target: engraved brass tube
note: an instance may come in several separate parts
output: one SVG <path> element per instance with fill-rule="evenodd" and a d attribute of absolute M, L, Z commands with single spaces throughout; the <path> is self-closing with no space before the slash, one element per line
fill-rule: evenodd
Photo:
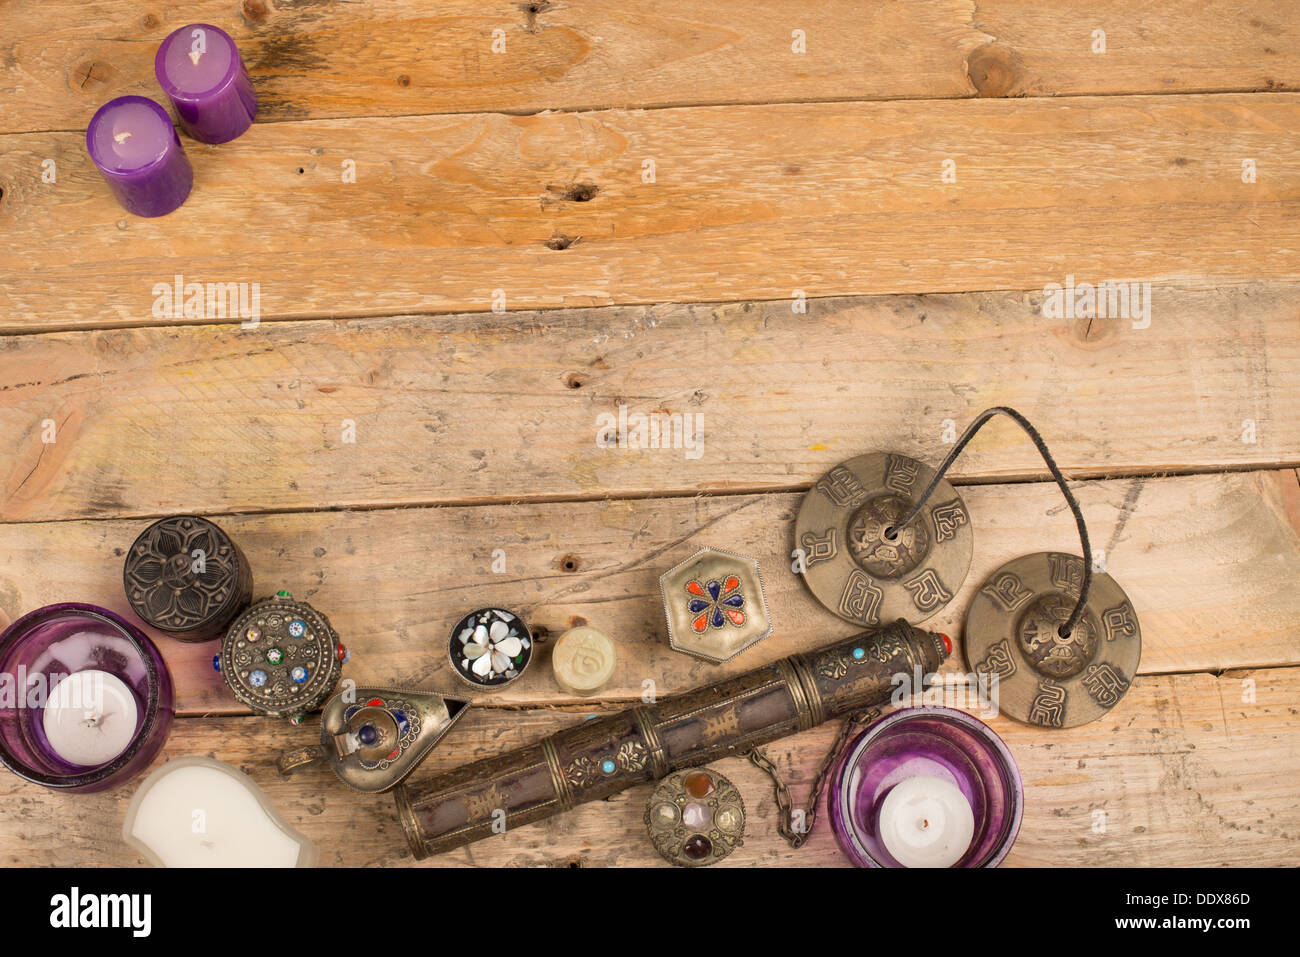
<path fill-rule="evenodd" d="M 589 719 L 533 745 L 480 760 L 416 785 L 400 785 L 395 793 L 401 822 L 416 859 L 440 853 L 507 830 L 547 817 L 678 770 L 743 752 L 833 718 L 888 702 L 897 675 L 933 674 L 948 655 L 945 637 L 913 627 L 903 620 L 839 641 L 818 650 L 791 656 L 717 683 L 604 718 Z"/>

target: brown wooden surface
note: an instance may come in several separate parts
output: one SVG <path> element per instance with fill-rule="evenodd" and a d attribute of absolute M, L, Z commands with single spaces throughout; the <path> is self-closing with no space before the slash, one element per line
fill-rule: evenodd
<path fill-rule="evenodd" d="M 491 706 L 574 703 L 553 680 L 546 654 L 517 682 L 485 695 L 458 682 L 445 649 L 452 628 L 466 609 L 492 604 L 514 609 L 555 636 L 581 618 L 618 641 L 621 663 L 599 700 L 635 703 L 650 678 L 661 695 L 683 691 L 858 631 L 824 612 L 789 566 L 800 493 L 709 497 L 231 516 L 219 520 L 250 558 L 259 597 L 286 588 L 326 613 L 354 655 L 344 673 L 362 684 L 428 685 Z M 1096 547 L 1141 614 L 1143 641 L 1142 674 L 1300 664 L 1300 633 L 1294 585 L 1300 578 L 1300 480 L 1289 470 L 1075 483 Z M 724 666 L 707 664 L 669 649 L 658 585 L 658 575 L 706 544 L 735 550 L 759 560 L 776 630 L 772 638 Z M 0 609 L 10 615 L 56 601 L 86 600 L 128 613 L 120 582 L 121 557 L 146 522 L 73 521 L 0 525 Z M 1054 484 L 1036 483 L 963 487 L 977 533 L 973 566 L 952 604 L 927 622 L 960 642 L 966 607 L 991 572 L 1019 555 L 1050 549 L 1078 550 L 1077 533 Z M 155 633 L 174 673 L 180 711 L 190 714 L 241 711 L 210 666 L 213 645 L 181 643 Z M 504 552 L 505 573 L 490 571 L 495 549 Z M 965 671 L 958 655 L 945 667 Z"/>
<path fill-rule="evenodd" d="M 1292 865 L 1299 813 L 1293 784 L 1300 773 L 1300 731 L 1294 709 L 1300 690 L 1300 668 L 1275 669 L 1139 677 L 1120 708 L 1093 724 L 1056 736 L 999 717 L 989 722 L 1008 744 L 1024 776 L 1026 808 L 1021 832 L 1005 866 Z M 397 866 L 411 863 L 391 796 L 355 793 L 319 766 L 282 779 L 273 764 L 282 747 L 310 743 L 312 733 L 264 719 L 220 717 L 180 720 L 159 762 L 184 755 L 207 755 L 248 772 L 292 825 L 321 846 L 321 865 Z M 425 861 L 421 866 L 665 866 L 642 835 L 644 806 L 652 788 L 645 784 L 554 818 Z M 0 778 L 0 865 L 133 865 L 143 863 L 119 838 L 131 787 L 98 795 L 58 797 L 6 775 Z M 720 866 L 845 866 L 845 861 L 824 819 L 805 848 L 793 852 L 777 834 L 770 781 L 746 761 L 735 757 L 713 765 L 737 784 L 746 802 L 748 822 L 743 846 Z M 419 770 L 413 781 L 528 742 L 581 720 L 585 713 L 485 708 L 471 711 Z M 813 773 L 836 733 L 832 724 L 782 740 L 766 749 L 800 802 L 806 798 Z"/>
<path fill-rule="evenodd" d="M 553 683 L 546 650 L 516 685 L 485 695 L 418 773 L 422 778 L 635 700 L 648 677 L 666 695 L 853 631 L 817 605 L 788 564 L 801 493 L 838 460 L 886 448 L 938 463 L 957 429 L 988 405 L 1015 405 L 1039 426 L 1078 493 L 1097 548 L 1141 616 L 1144 658 L 1130 694 L 1098 723 L 1056 734 L 993 718 L 1025 774 L 1027 814 L 1009 865 L 1292 864 L 1300 844 L 1300 294 L 1300 16 L 1230 0 L 1148 6 L 1104 0 L 734 3 L 491 3 L 200 1 L 182 9 L 94 0 L 0 0 L 0 579 L 0 623 L 50 601 L 89 600 L 122 611 L 121 555 L 150 517 L 191 510 L 215 517 L 249 553 L 261 595 L 285 586 L 327 612 L 355 654 L 345 673 L 358 681 L 464 691 L 445 663 L 446 631 L 466 608 L 499 601 L 553 634 L 585 619 L 619 642 L 620 668 L 599 697 L 576 703 Z M 152 55 L 168 31 L 200 19 L 229 29 L 245 54 L 263 109 L 247 135 L 217 148 L 184 141 L 197 175 L 189 202 L 164 219 L 140 220 L 117 208 L 84 152 L 84 124 L 102 101 L 130 92 L 158 98 Z M 246 769 L 333 865 L 410 864 L 390 797 L 355 794 L 320 769 L 278 780 L 273 757 L 313 733 L 242 713 L 207 664 L 215 648 L 158 638 L 177 683 L 179 715 L 162 759 L 205 753 Z M 985 574 L 1019 554 L 1075 547 L 1069 513 L 1029 444 L 1007 423 L 983 431 L 952 472 L 976 524 L 974 565 L 954 601 L 929 623 L 961 643 L 963 613 Z M 706 666 L 666 648 L 657 575 L 704 543 L 745 552 L 761 561 L 777 634 L 727 666 Z M 60 796 L 0 775 L 0 864 L 140 864 L 118 836 L 133 784 L 106 795 Z M 427 865 L 632 865 L 658 862 L 640 830 L 646 787 L 436 859 Z M 800 853 L 780 842 L 768 783 L 746 762 L 726 760 L 751 813 L 746 843 L 724 866 L 845 863 L 826 825 Z M 1044 318 L 1043 286 L 1078 279 L 1152 281 L 1152 321 Z M 260 283 L 262 325 L 153 316 L 154 284 L 187 281 Z M 627 410 L 703 415 L 703 454 L 598 448 L 598 415 Z M 769 747 L 800 799 L 835 728 L 826 726 Z"/>
<path fill-rule="evenodd" d="M 1271 93 L 1200 96 L 1127 96 L 796 104 L 528 115 L 472 114 L 256 124 L 237 141 L 217 147 L 187 146 L 196 174 L 192 199 L 167 217 L 143 220 L 122 213 L 90 164 L 80 132 L 0 136 L 0 220 L 9 240 L 0 251 L 0 331 L 152 324 L 156 284 L 186 281 L 259 283 L 262 320 L 488 309 L 500 289 L 507 309 L 676 301 L 766 299 L 853 294 L 1042 288 L 1071 274 L 1095 283 L 1109 279 L 1233 283 L 1250 278 L 1300 280 L 1294 249 L 1300 244 L 1300 94 Z M 40 182 L 45 157 L 61 171 L 56 185 Z M 1242 182 L 1242 159 L 1256 161 L 1257 182 Z M 341 163 L 355 160 L 356 183 L 343 183 Z M 656 162 L 655 183 L 642 182 L 642 162 Z M 955 162 L 956 183 L 941 182 L 943 162 Z"/>
<path fill-rule="evenodd" d="M 234 36 L 256 83 L 264 120 L 483 111 L 511 112 L 816 100 L 1107 93 L 1283 90 L 1300 88 L 1300 31 L 1284 11 L 1228 0 L 1166 6 L 1075 0 L 887 3 L 866 5 L 848 0 L 806 0 L 794 6 L 779 0 L 669 0 L 633 10 L 617 0 L 537 4 L 536 15 L 516 0 L 444 0 L 433 7 L 415 0 L 338 4 L 203 0 L 184 5 L 186 21 L 216 23 Z M 0 85 L 21 95 L 0 102 L 0 132 L 82 128 L 99 104 L 118 94 L 157 95 L 152 62 L 158 43 L 177 26 L 162 8 L 100 0 L 5 0 L 7 57 L 0 61 Z M 793 30 L 805 31 L 806 53 L 793 52 Z M 1106 31 L 1106 53 L 1093 52 L 1096 29 Z M 493 52 L 494 29 L 504 31 L 505 52 Z"/>
<path fill-rule="evenodd" d="M 439 504 L 524 499 L 764 490 L 806 486 L 842 458 L 866 449 L 887 447 L 933 462 L 946 453 L 944 420 L 957 427 L 989 404 L 1008 403 L 1032 418 L 1071 475 L 1300 465 L 1300 331 L 1295 284 L 1257 284 L 1212 289 L 1153 286 L 1151 326 L 1143 330 L 1122 319 L 1055 321 L 1041 317 L 1042 292 L 810 301 L 806 315 L 793 313 L 789 302 L 620 308 L 278 324 L 242 331 L 238 326 L 160 327 L 10 338 L 0 350 L 0 446 L 14 450 L 0 476 L 0 518 L 11 521 L 347 506 Z M 704 434 L 700 455 L 597 447 L 598 416 L 632 411 L 702 414 Z M 953 475 L 964 481 L 1049 476 L 1033 448 L 1010 424 L 992 426 L 957 464 Z M 356 443 L 342 442 L 344 420 L 355 422 Z M 45 420 L 57 424 L 56 442 L 45 443 Z M 1254 442 L 1244 442 L 1242 422 L 1255 422 Z"/>

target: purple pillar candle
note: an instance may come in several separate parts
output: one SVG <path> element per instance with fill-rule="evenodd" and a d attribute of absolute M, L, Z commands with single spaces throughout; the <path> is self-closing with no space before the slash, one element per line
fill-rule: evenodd
<path fill-rule="evenodd" d="M 239 52 L 232 38 L 220 28 L 206 24 L 192 24 L 174 31 L 161 44 L 155 58 L 155 71 L 158 82 L 175 107 L 181 127 L 189 136 L 201 142 L 215 144 L 227 142 L 240 136 L 251 124 L 257 112 L 257 98 Z"/>
<path fill-rule="evenodd" d="M 0 763 L 27 780 L 52 789 L 73 792 L 99 791 L 117 786 L 147 768 L 166 740 L 173 713 L 172 681 L 160 653 L 144 634 L 110 611 L 90 604 L 69 603 L 46 606 L 18 619 L 0 635 Z"/>
<path fill-rule="evenodd" d="M 144 217 L 162 216 L 178 208 L 188 196 L 193 182 L 192 169 L 167 112 L 151 99 L 133 95 L 110 100 L 95 113 L 88 127 L 86 137 L 88 152 L 120 204 L 131 213 Z"/>
<path fill-rule="evenodd" d="M 1017 835 L 1023 811 L 1023 788 L 1017 765 L 1003 742 L 988 726 L 959 710 L 929 706 L 902 709 L 877 720 L 843 750 L 834 767 L 827 799 L 833 829 L 845 854 L 859 867 L 946 866 L 968 868 L 997 866 L 1009 851 Z M 907 860 L 901 862 L 889 848 Z"/>

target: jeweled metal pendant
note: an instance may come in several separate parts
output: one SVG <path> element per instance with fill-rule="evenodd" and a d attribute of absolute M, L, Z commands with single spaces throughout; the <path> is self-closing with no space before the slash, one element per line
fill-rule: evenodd
<path fill-rule="evenodd" d="M 715 663 L 727 661 L 771 635 L 772 628 L 757 561 L 721 549 L 703 548 L 661 576 L 660 582 L 671 646 L 675 649 Z"/>
<path fill-rule="evenodd" d="M 290 716 L 296 719 L 320 706 L 337 685 L 347 653 L 325 616 L 305 602 L 295 602 L 287 591 L 254 604 L 229 627 L 214 663 L 236 698 L 255 712 L 275 716 Z"/>
<path fill-rule="evenodd" d="M 335 695 L 323 706 L 320 745 L 287 752 L 277 762 L 284 775 L 323 760 L 345 784 L 364 792 L 383 792 L 395 786 L 423 761 L 442 737 L 469 708 L 469 700 L 413 689 L 353 688 Z"/>
<path fill-rule="evenodd" d="M 745 824 L 745 807 L 739 792 L 729 779 L 711 769 L 697 768 L 673 773 L 659 782 L 646 805 L 644 818 L 651 841 L 660 855 L 674 865 L 690 867 L 706 866 L 721 860 L 742 844 Z"/>
<path fill-rule="evenodd" d="M 970 566 L 973 538 L 969 514 L 960 496 L 948 482 L 941 481 L 914 520 L 888 537 L 884 534 L 912 507 L 936 473 L 918 460 L 891 453 L 869 453 L 837 465 L 820 478 L 804 498 L 796 523 L 795 548 L 801 549 L 805 580 L 816 598 L 831 611 L 850 621 L 870 627 L 901 618 L 915 624 L 940 611 L 955 596 Z"/>
<path fill-rule="evenodd" d="M 1094 572 L 1083 616 L 1067 638 L 1058 634 L 1079 598 L 1084 566 L 1080 556 L 1044 551 L 1015 559 L 995 571 L 975 595 L 967 616 L 964 641 L 968 663 L 975 673 L 997 677 L 996 700 L 1000 712 L 1029 724 L 1053 728 L 1074 727 L 1097 719 L 1115 706 L 1130 687 L 1141 657 L 1141 634 L 1135 610 L 1122 589 L 1109 574 Z"/>
<path fill-rule="evenodd" d="M 253 582 L 248 562 L 234 541 L 216 524 L 199 516 L 184 515 L 165 518 L 153 523 L 136 538 L 124 560 L 123 581 L 126 597 L 136 615 L 146 624 L 183 641 L 204 641 L 220 638 L 233 618 L 251 601 Z"/>

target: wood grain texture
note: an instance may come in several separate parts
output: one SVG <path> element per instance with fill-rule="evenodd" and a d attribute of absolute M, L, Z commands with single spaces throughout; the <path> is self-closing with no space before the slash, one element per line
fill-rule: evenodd
<path fill-rule="evenodd" d="M 1011 404 L 1036 422 L 1062 466 L 1075 475 L 1300 465 L 1300 309 L 1294 284 L 1261 284 L 1210 290 L 1153 286 L 1151 327 L 1137 330 L 1126 320 L 1043 319 L 1040 294 L 1002 293 L 812 300 L 805 315 L 782 303 L 610 308 L 556 312 L 266 324 L 254 330 L 215 326 L 66 333 L 0 339 L 0 446 L 13 450 L 0 473 L 0 519 L 7 521 L 327 507 L 485 502 L 562 496 L 649 495 L 804 488 L 840 459 L 879 446 L 938 463 L 958 430 L 987 405 Z M 1010 424 L 989 427 L 958 462 L 953 474 L 962 482 L 1048 476 L 1032 445 Z M 617 416 L 621 404 L 629 415 L 657 412 L 694 416 L 696 449 L 598 447 L 601 415 Z M 355 443 L 343 441 L 346 421 L 355 424 Z"/>
<path fill-rule="evenodd" d="M 802 289 L 807 296 L 1042 288 L 1048 281 L 1142 279 L 1209 285 L 1259 279 L 1300 280 L 1300 97 L 1290 93 L 812 104 L 531 115 L 474 114 L 258 124 L 230 145 L 187 148 L 195 168 L 195 190 L 182 209 L 154 221 L 130 217 L 118 207 L 91 165 L 79 133 L 37 133 L 0 137 L 0 225 L 9 239 L 0 253 L 0 332 L 159 324 L 156 289 L 174 281 L 259 284 L 261 319 L 390 315 L 408 311 L 484 311 L 499 301 L 508 309 L 704 300 L 789 299 Z M 56 160 L 58 183 L 41 183 L 42 160 Z M 1242 159 L 1256 161 L 1257 182 L 1242 182 Z M 346 159 L 356 161 L 357 182 L 341 182 Z M 958 181 L 942 183 L 942 163 L 953 160 Z M 646 160 L 655 162 L 655 183 L 642 182 Z"/>
<path fill-rule="evenodd" d="M 212 22 L 234 35 L 258 89 L 262 120 L 481 111 L 532 112 L 544 110 L 852 99 L 1296 89 L 1300 84 L 1300 30 L 1281 12 L 1234 0 L 1151 7 L 1118 2 L 986 0 L 977 4 L 949 0 L 865 5 L 847 0 L 812 0 L 793 7 L 778 0 L 665 1 L 634 11 L 615 0 L 528 4 L 510 0 L 446 0 L 433 9 L 414 0 L 338 4 L 202 0 L 178 10 L 97 0 L 10 0 L 2 5 L 7 28 L 0 75 L 0 132 L 82 128 L 99 104 L 118 94 L 158 95 L 153 75 L 154 50 L 169 32 L 187 22 Z M 794 30 L 803 30 L 806 53 L 795 53 Z M 1105 53 L 1095 52 L 1095 30 L 1105 30 Z"/>
<path fill-rule="evenodd" d="M 490 604 L 514 609 L 553 637 L 583 621 L 608 633 L 619 645 L 619 666 L 597 701 L 637 701 L 651 679 L 659 695 L 681 692 L 860 631 L 822 608 L 790 568 L 794 521 L 801 495 L 768 495 L 426 509 L 322 512 L 226 517 L 220 522 L 249 556 L 258 597 L 284 587 L 327 614 L 353 655 L 344 673 L 361 684 L 458 689 L 480 704 L 499 707 L 575 703 L 554 681 L 545 647 L 521 680 L 482 694 L 454 677 L 446 650 L 451 630 L 463 612 Z M 1143 629 L 1143 674 L 1300 664 L 1300 483 L 1294 470 L 1074 483 L 1095 545 L 1138 612 Z M 772 637 L 726 665 L 711 665 L 669 649 L 657 577 L 705 544 L 756 557 L 763 571 L 775 629 Z M 121 587 L 121 558 L 145 523 L 111 521 L 0 525 L 0 607 L 10 617 L 54 601 L 86 600 L 129 614 Z M 1077 534 L 1057 488 L 1049 483 L 972 486 L 962 489 L 977 536 L 973 566 L 949 606 L 926 624 L 953 637 L 959 648 L 945 669 L 965 672 L 960 646 L 965 610 L 988 575 L 1007 561 L 1033 551 L 1078 549 Z M 209 664 L 216 647 L 155 636 L 173 672 L 178 711 L 191 714 L 242 711 Z M 505 572 L 490 571 L 496 549 L 504 554 Z"/>
<path fill-rule="evenodd" d="M 1003 866 L 1290 866 L 1300 842 L 1300 808 L 1293 798 L 1300 781 L 1300 668 L 1138 678 L 1118 709 L 1092 724 L 1054 735 L 999 717 L 989 722 L 1010 748 L 1024 777 L 1026 808 L 1018 840 Z M 246 771 L 290 822 L 320 846 L 323 866 L 400 866 L 412 864 L 390 795 L 363 795 L 344 786 L 325 768 L 308 769 L 287 780 L 276 775 L 273 759 L 287 746 L 312 740 L 307 728 L 286 734 L 282 722 L 252 716 L 178 720 L 160 762 L 185 755 L 209 755 Z M 128 866 L 142 863 L 120 839 L 121 822 L 136 783 L 106 794 L 61 797 L 6 773 L 0 776 L 0 865 Z M 427 860 L 423 866 L 664 866 L 644 836 L 642 817 L 651 786 L 642 785 L 551 819 Z M 769 779 L 740 757 L 715 763 L 741 790 L 748 816 L 744 845 L 719 866 L 846 865 L 824 815 L 805 848 L 793 852 L 777 834 Z M 471 710 L 411 779 L 413 784 L 444 770 L 530 742 L 581 719 L 571 712 Z M 766 749 L 800 802 L 836 732 L 834 723 L 773 743 Z"/>

